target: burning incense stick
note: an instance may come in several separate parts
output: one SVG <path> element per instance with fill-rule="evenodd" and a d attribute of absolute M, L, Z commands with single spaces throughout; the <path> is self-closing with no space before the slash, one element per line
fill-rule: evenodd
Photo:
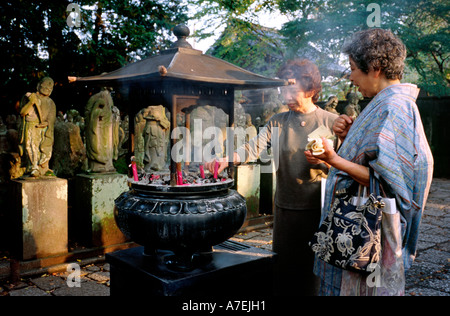
<path fill-rule="evenodd" d="M 203 164 L 200 164 L 199 169 L 200 167 L 200 175 L 203 180 L 205 177 L 204 171 L 204 167 Z"/>
<path fill-rule="evenodd" d="M 183 180 L 181 168 L 181 163 L 176 163 L 177 182 L 177 185 L 183 185 Z"/>
<path fill-rule="evenodd" d="M 137 170 L 137 166 L 135 161 L 135 157 L 133 155 L 131 158 L 131 164 L 132 170 L 134 181 L 139 181 Z"/>

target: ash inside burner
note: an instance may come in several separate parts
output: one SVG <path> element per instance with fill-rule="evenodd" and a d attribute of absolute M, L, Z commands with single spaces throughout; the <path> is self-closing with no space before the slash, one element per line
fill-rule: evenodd
<path fill-rule="evenodd" d="M 223 182 L 230 180 L 226 171 L 223 172 L 214 179 L 214 174 L 206 173 L 203 179 L 199 172 L 187 171 L 184 170 L 180 173 L 182 174 L 182 178 L 178 185 L 205 185 L 218 183 Z M 131 181 L 134 183 L 146 185 L 170 185 L 170 173 L 164 172 L 156 172 L 152 173 L 142 172 L 138 172 L 138 181 Z"/>

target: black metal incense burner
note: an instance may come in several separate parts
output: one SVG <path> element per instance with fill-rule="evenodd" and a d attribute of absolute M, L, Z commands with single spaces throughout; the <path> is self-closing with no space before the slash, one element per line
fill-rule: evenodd
<path fill-rule="evenodd" d="M 120 195 L 115 202 L 115 217 L 118 226 L 124 234 L 134 241 L 145 246 L 145 253 L 151 257 L 162 250 L 173 252 L 165 257 L 167 262 L 177 269 L 191 270 L 195 264 L 195 258 L 205 258 L 204 253 L 210 251 L 212 246 L 221 243 L 235 234 L 243 224 L 246 216 L 246 206 L 244 198 L 231 188 L 233 181 L 233 161 L 229 162 L 229 177 L 227 181 L 204 185 L 177 186 L 176 161 L 170 157 L 170 185 L 142 185 L 138 183 L 130 182 L 131 190 Z M 177 125 L 177 115 L 185 112 L 186 127 L 190 130 L 190 114 L 189 109 L 193 107 L 211 105 L 223 110 L 228 117 L 228 127 L 234 126 L 234 98 L 235 90 L 273 88 L 288 85 L 286 80 L 268 78 L 251 72 L 193 49 L 185 39 L 190 33 L 186 26 L 179 26 L 173 30 L 178 39 L 171 48 L 137 62 L 131 63 L 117 70 L 96 76 L 84 77 L 70 77 L 68 81 L 82 85 L 96 85 L 100 87 L 112 87 L 118 91 L 124 101 L 124 110 L 130 117 L 129 123 L 130 139 L 134 137 L 134 118 L 144 105 L 162 105 L 171 113 L 170 136 Z M 129 141 L 129 156 L 134 154 L 134 141 Z M 226 147 L 233 148 L 234 137 L 228 137 Z M 178 139 L 170 138 L 170 149 L 174 147 Z"/>
<path fill-rule="evenodd" d="M 115 200 L 115 217 L 117 225 L 124 234 L 132 240 L 144 246 L 146 256 L 163 258 L 164 262 L 176 270 L 188 271 L 194 269 L 197 262 L 204 262 L 211 253 L 212 247 L 226 240 L 236 234 L 244 222 L 247 212 L 245 199 L 236 191 L 231 189 L 234 180 L 229 179 L 222 182 L 200 185 L 180 186 L 146 185 L 131 182 L 131 190 L 123 193 Z"/>

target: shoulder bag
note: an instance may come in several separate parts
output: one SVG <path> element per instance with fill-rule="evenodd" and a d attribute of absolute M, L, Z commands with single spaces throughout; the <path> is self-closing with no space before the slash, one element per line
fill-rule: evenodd
<path fill-rule="evenodd" d="M 373 271 L 373 264 L 376 264 L 380 259 L 381 245 L 381 230 L 382 210 L 385 204 L 380 194 L 380 187 L 378 179 L 375 177 L 372 168 L 369 168 L 370 172 L 370 194 L 364 203 L 355 203 L 360 205 L 353 205 L 351 200 L 355 200 L 355 196 L 351 194 L 355 186 L 353 185 L 347 190 L 340 192 L 336 192 L 334 201 L 328 215 L 322 222 L 318 230 L 314 235 L 309 244 L 312 249 L 318 258 L 330 264 L 340 268 L 353 271 L 366 272 Z M 357 200 L 361 200 L 362 185 L 359 185 Z"/>

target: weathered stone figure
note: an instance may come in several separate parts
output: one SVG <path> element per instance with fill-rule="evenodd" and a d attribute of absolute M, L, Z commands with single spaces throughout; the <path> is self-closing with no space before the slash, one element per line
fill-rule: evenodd
<path fill-rule="evenodd" d="M 135 148 L 136 159 L 139 160 L 138 164 L 145 167 L 143 168 L 147 171 L 158 171 L 163 170 L 168 161 L 167 157 L 169 138 L 169 134 L 170 122 L 166 116 L 165 109 L 161 104 L 157 106 L 149 106 L 138 113 L 135 119 L 135 134 L 136 139 Z"/>
<path fill-rule="evenodd" d="M 264 125 L 261 120 L 261 116 L 260 118 L 259 116 L 255 118 L 255 127 L 257 131 L 258 134 L 259 132 L 259 128 L 264 126 Z"/>
<path fill-rule="evenodd" d="M 246 140 L 244 141 L 248 142 L 251 139 L 257 136 L 257 131 L 256 127 L 252 124 L 252 120 L 251 115 L 247 113 L 246 116 L 246 127 L 245 125 L 246 133 Z"/>
<path fill-rule="evenodd" d="M 335 96 L 333 95 L 329 97 L 328 100 L 325 105 L 324 109 L 329 112 L 336 114 L 340 114 L 339 113 L 336 109 L 336 108 L 338 104 L 338 98 Z"/>
<path fill-rule="evenodd" d="M 67 112 L 67 121 L 64 121 L 64 119 L 58 118 L 55 124 L 55 138 L 53 150 L 52 164 L 54 172 L 58 177 L 72 177 L 83 170 L 85 166 L 84 165 L 86 161 L 86 150 L 82 140 L 79 126 L 74 123 L 74 119 L 79 116 L 79 112 L 73 109 Z"/>
<path fill-rule="evenodd" d="M 345 108 L 343 112 L 354 120 L 359 115 L 360 111 L 360 107 L 358 103 L 359 102 L 359 98 L 357 94 L 352 92 L 347 95 L 348 104 Z"/>
<path fill-rule="evenodd" d="M 28 92 L 21 100 L 19 109 L 21 118 L 19 132 L 19 153 L 26 168 L 25 174 L 29 174 L 34 177 L 42 176 L 51 171 L 49 168 L 49 162 L 52 154 L 52 150 L 54 139 L 54 126 L 56 118 L 56 106 L 52 99 L 49 97 L 53 90 L 54 82 L 50 77 L 45 77 L 37 84 L 37 92 L 33 93 Z"/>
<path fill-rule="evenodd" d="M 88 159 L 88 170 L 91 172 L 114 172 L 113 160 L 117 159 L 119 139 L 118 126 L 120 122 L 120 117 L 118 117 L 118 110 L 115 109 L 109 90 L 105 89 L 100 92 L 92 96 L 88 101 L 85 111 L 85 121 L 86 154 Z"/>
<path fill-rule="evenodd" d="M 234 149 L 238 148 L 246 142 L 247 134 L 246 136 L 247 118 L 245 111 L 243 107 L 239 102 L 234 102 L 234 125 L 233 123 L 234 130 Z M 226 146 L 226 131 L 227 130 L 223 129 L 224 133 L 224 143 Z M 223 148 L 222 153 L 224 153 L 225 148 Z"/>

